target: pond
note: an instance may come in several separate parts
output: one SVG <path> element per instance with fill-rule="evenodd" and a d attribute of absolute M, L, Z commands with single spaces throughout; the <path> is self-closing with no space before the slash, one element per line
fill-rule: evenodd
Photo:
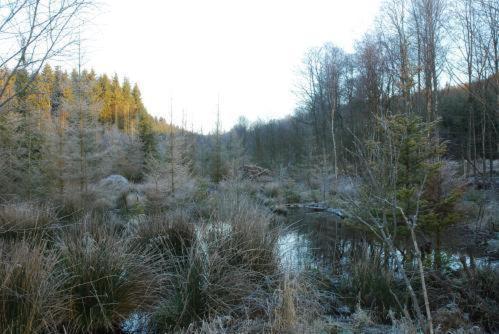
<path fill-rule="evenodd" d="M 294 209 L 289 211 L 284 224 L 284 231 L 278 241 L 278 252 L 284 269 L 290 271 L 302 271 L 308 269 L 319 269 L 331 271 L 338 273 L 354 259 L 361 257 L 369 258 L 376 256 L 384 258 L 388 265 L 394 265 L 393 260 L 385 252 L 382 243 L 366 231 L 351 227 L 338 217 L 320 212 L 310 212 L 304 209 Z M 464 262 L 468 267 L 489 265 L 495 269 L 499 269 L 499 259 L 488 254 L 484 246 L 470 241 L 471 237 L 461 230 L 451 229 L 442 234 L 440 257 L 442 268 L 449 270 L 461 270 Z M 399 250 L 395 256 L 410 258 L 412 251 L 412 245 L 408 239 L 401 239 L 399 243 Z M 430 250 L 422 255 L 425 265 L 431 266 L 434 264 L 435 254 Z M 434 244 L 434 240 L 426 238 L 419 241 L 420 245 L 430 242 Z"/>

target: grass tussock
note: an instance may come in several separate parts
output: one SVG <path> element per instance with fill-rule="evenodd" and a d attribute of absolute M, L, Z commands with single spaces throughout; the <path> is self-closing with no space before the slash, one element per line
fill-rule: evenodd
<path fill-rule="evenodd" d="M 119 238 L 117 234 L 98 226 L 96 227 L 82 225 L 68 231 L 61 237 L 61 265 L 67 277 L 65 284 L 69 297 L 69 314 L 66 326 L 71 330 L 77 332 L 110 332 L 120 326 L 121 322 L 136 312 L 143 311 L 153 306 L 158 283 L 155 268 L 145 256 L 131 251 L 127 241 Z"/>
<path fill-rule="evenodd" d="M 345 277 L 340 287 L 339 293 L 343 296 L 346 304 L 352 308 L 364 310 L 371 310 L 371 316 L 382 322 L 387 321 L 390 310 L 401 312 L 400 306 L 397 301 L 405 301 L 403 298 L 401 283 L 397 281 L 390 270 L 380 264 L 379 259 L 374 259 L 360 259 L 352 264 L 349 276 Z"/>
<path fill-rule="evenodd" d="M 64 224 L 56 225 L 57 219 L 53 209 L 32 203 L 6 204 L 0 207 L 0 333 L 119 333 L 123 332 L 164 333 L 331 333 L 347 330 L 357 332 L 375 328 L 381 332 L 418 332 L 405 288 L 382 251 L 365 243 L 342 249 L 348 261 L 335 263 L 334 271 L 326 267 L 308 268 L 295 272 L 280 265 L 279 252 L 279 239 L 283 231 L 261 197 L 263 191 L 276 192 L 275 184 L 259 192 L 254 184 L 227 180 L 216 186 L 208 187 L 194 204 L 170 195 L 168 204 L 161 199 L 160 207 L 152 210 L 146 207 L 143 213 L 121 214 L 118 209 L 102 210 L 94 203 L 61 220 Z M 499 280 L 495 272 L 472 267 L 465 273 L 426 273 L 435 329 L 453 331 L 469 328 L 472 322 L 489 331 L 497 330 Z M 277 196 L 284 196 L 284 191 L 279 190 Z"/>
<path fill-rule="evenodd" d="M 147 217 L 138 223 L 136 229 L 132 242 L 135 247 L 152 254 L 161 255 L 172 255 L 176 256 L 185 255 L 194 243 L 196 238 L 194 225 L 191 220 L 190 216 L 185 212 L 181 210 L 177 210 L 170 213 L 157 214 Z"/>
<path fill-rule="evenodd" d="M 230 193 L 219 195 L 217 202 L 217 207 L 213 217 L 214 222 L 208 234 L 208 238 L 213 242 L 218 242 L 226 254 L 233 254 L 232 260 L 247 265 L 254 271 L 268 275 L 270 275 L 276 271 L 277 264 L 276 251 L 276 245 L 279 234 L 278 229 L 272 226 L 272 214 L 253 200 L 245 195 Z"/>
<path fill-rule="evenodd" d="M 52 332 L 66 316 L 68 300 L 64 292 L 65 275 L 57 269 L 60 260 L 58 254 L 48 251 L 44 243 L 31 245 L 23 240 L 21 243 L 0 244 L 0 333 L 33 333 Z"/>
<path fill-rule="evenodd" d="M 175 253 L 175 247 L 171 248 L 163 263 L 166 273 L 162 301 L 153 315 L 151 325 L 154 331 L 163 332 L 184 327 L 194 322 L 214 319 L 220 315 L 244 317 L 248 315 L 250 300 L 254 301 L 254 294 L 276 275 L 275 244 L 276 240 L 275 231 L 270 228 L 270 215 L 255 205 L 247 198 L 240 197 L 236 200 L 232 195 L 218 198 L 210 223 L 199 225 L 190 248 L 182 254 Z"/>
<path fill-rule="evenodd" d="M 43 205 L 32 202 L 13 202 L 0 205 L 0 237 L 5 238 L 17 239 L 28 238 L 42 238 L 50 232 L 50 227 L 57 222 L 57 217 L 54 209 L 47 205 Z"/>
<path fill-rule="evenodd" d="M 496 269 L 489 267 L 469 269 L 467 274 L 461 273 L 448 277 L 436 274 L 432 274 L 428 276 L 428 290 L 431 298 L 434 302 L 436 311 L 435 320 L 436 325 L 440 326 L 443 331 L 448 330 L 454 330 L 466 324 L 464 314 L 466 314 L 470 323 L 479 325 L 486 330 L 493 333 L 499 331 L 499 273 Z"/>

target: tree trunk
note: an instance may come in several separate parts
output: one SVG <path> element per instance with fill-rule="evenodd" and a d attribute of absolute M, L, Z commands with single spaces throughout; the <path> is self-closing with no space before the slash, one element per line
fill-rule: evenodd
<path fill-rule="evenodd" d="M 424 273 L 424 269 L 421 257 L 421 253 L 418 245 L 415 232 L 414 227 L 410 227 L 411 237 L 413 244 L 418 265 L 422 291 L 424 300 L 427 320 L 427 328 L 429 333 L 432 334 L 434 333 L 431 313 L 426 285 Z M 426 328 L 425 331 L 426 333 Z"/>

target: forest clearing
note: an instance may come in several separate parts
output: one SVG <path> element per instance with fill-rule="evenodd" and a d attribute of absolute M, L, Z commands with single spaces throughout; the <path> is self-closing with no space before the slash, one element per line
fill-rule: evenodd
<path fill-rule="evenodd" d="M 499 333 L 499 94 L 497 0 L 382 0 L 373 25 L 349 51 L 329 43 L 306 50 L 299 72 L 298 101 L 291 115 L 252 122 L 243 116 L 227 130 L 222 126 L 223 114 L 239 111 L 226 109 L 218 97 L 214 128 L 208 134 L 190 127 L 182 110 L 182 123 L 175 122 L 173 99 L 162 102 L 168 112 L 159 117 L 149 112 L 139 84 L 117 74 L 111 76 L 84 67 L 81 32 L 86 28 L 85 18 L 99 10 L 90 0 L 0 0 L 0 212 L 0 334 L 204 333 Z M 78 64 L 69 67 L 60 61 L 71 54 Z"/>

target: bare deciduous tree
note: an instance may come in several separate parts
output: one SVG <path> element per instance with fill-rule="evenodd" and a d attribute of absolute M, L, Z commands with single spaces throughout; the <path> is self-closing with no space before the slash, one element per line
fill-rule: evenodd
<path fill-rule="evenodd" d="M 0 112 L 4 111 L 4 106 L 18 94 L 28 88 L 47 61 L 65 55 L 78 40 L 78 30 L 82 23 L 82 16 L 91 4 L 91 0 L 8 0 L 0 2 L 0 39 L 3 43 L 0 47 L 0 69 L 5 70 L 0 73 Z M 29 74 L 29 78 L 14 92 L 8 92 L 9 84 L 19 70 L 26 70 Z"/>
<path fill-rule="evenodd" d="M 441 47 L 445 25 L 446 0 L 413 0 L 414 16 L 418 17 L 418 40 L 420 41 L 422 66 L 424 77 L 424 91 L 426 102 L 426 111 L 428 120 L 435 120 L 438 115 L 438 98 L 439 78 L 440 70 L 439 65 L 442 61 L 443 57 L 443 51 Z"/>

